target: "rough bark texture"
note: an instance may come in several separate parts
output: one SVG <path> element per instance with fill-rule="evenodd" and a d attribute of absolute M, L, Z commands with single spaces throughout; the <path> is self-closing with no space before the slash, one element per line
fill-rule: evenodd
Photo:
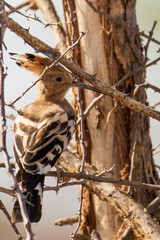
<path fill-rule="evenodd" d="M 76 11 L 78 22 L 79 32 L 87 32 L 87 35 L 82 39 L 80 44 L 81 54 L 81 63 L 83 69 L 92 74 L 96 73 L 98 79 L 111 85 L 115 84 L 120 79 L 128 72 L 142 66 L 143 62 L 142 49 L 140 39 L 136 33 L 138 29 L 136 21 L 135 8 L 135 1 L 111 0 L 94 1 L 93 5 L 96 11 L 91 8 L 86 2 L 78 0 L 76 3 Z M 87 119 L 87 125 L 91 138 L 91 154 L 92 163 L 96 165 L 99 170 L 104 170 L 109 168 L 115 164 L 115 176 L 120 178 L 140 181 L 150 183 L 155 182 L 156 174 L 153 166 L 153 162 L 151 150 L 151 144 L 149 134 L 149 123 L 148 118 L 137 113 L 131 111 L 109 97 L 105 97 L 94 107 Z M 109 203 L 104 203 L 94 196 L 94 206 L 96 214 L 96 229 L 100 234 L 102 239 L 113 239 L 121 223 L 114 210 Z M 144 82 L 145 74 L 140 72 L 127 79 L 127 80 L 117 88 L 133 98 L 141 102 L 146 104 L 147 99 L 144 90 L 140 90 L 134 96 L 134 85 Z M 131 188 L 123 188 L 133 197 L 145 206 L 152 200 L 153 195 L 146 190 L 135 190 Z M 86 107 L 97 95 L 92 92 L 86 92 L 85 99 Z"/>

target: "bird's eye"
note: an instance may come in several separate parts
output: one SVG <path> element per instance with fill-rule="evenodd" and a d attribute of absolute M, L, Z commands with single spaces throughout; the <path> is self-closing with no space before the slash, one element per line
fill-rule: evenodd
<path fill-rule="evenodd" d="M 61 82 L 62 80 L 62 78 L 61 77 L 57 77 L 56 80 L 57 82 Z"/>

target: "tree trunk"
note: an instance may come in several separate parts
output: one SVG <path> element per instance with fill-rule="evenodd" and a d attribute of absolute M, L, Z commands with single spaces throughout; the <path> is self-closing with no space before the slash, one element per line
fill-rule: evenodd
<path fill-rule="evenodd" d="M 74 24 L 75 31 L 83 32 L 87 32 L 87 36 L 83 37 L 80 43 L 80 63 L 82 68 L 90 74 L 96 74 L 98 79 L 111 85 L 116 84 L 117 88 L 136 100 L 146 104 L 147 100 L 145 91 L 141 88 L 135 93 L 135 85 L 143 83 L 145 78 L 145 72 L 140 71 L 135 74 L 129 75 L 125 80 L 121 80 L 127 73 L 143 66 L 144 62 L 141 43 L 138 33 L 138 29 L 136 21 L 135 4 L 135 0 L 126 1 L 122 0 L 98 0 L 93 2 L 77 0 L 74 5 L 77 19 L 77 28 Z M 87 153 L 92 163 L 101 171 L 109 169 L 115 164 L 114 171 L 114 175 L 110 174 L 106 176 L 151 183 L 155 183 L 157 176 L 154 167 L 152 156 L 152 148 L 149 133 L 149 119 L 139 113 L 133 112 L 108 96 L 101 99 L 94 107 L 87 118 L 85 127 L 89 132 L 90 147 L 87 148 Z M 122 223 L 122 219 L 118 218 L 115 210 L 111 207 L 109 203 L 104 203 L 98 198 L 94 196 L 93 201 L 95 216 L 94 228 L 100 233 L 101 239 L 109 240 L 114 238 Z M 145 206 L 153 199 L 154 195 L 146 190 L 123 187 L 122 189 L 128 193 L 136 200 Z M 87 90 L 83 98 L 86 108 L 98 94 L 88 91 Z M 89 212 L 93 211 L 93 206 Z M 87 202 L 92 200 L 88 198 Z"/>

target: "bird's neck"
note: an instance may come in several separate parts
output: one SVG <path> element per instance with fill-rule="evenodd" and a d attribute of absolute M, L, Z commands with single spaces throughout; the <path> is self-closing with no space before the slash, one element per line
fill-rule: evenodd
<path fill-rule="evenodd" d="M 56 96 L 52 95 L 40 95 L 35 101 L 35 102 L 37 106 L 42 105 L 47 107 L 50 106 L 52 107 L 52 103 L 55 106 L 56 105 L 65 110 L 65 111 L 68 115 L 73 117 L 74 115 L 75 117 L 75 113 L 73 108 L 69 102 L 68 102 L 66 98 L 56 98 Z"/>
<path fill-rule="evenodd" d="M 44 84 L 40 82 L 38 85 L 38 89 L 37 87 L 38 92 L 38 96 L 37 98 L 42 100 L 43 101 L 50 101 L 56 103 L 63 102 L 63 101 L 68 90 L 67 88 L 59 88 L 55 89 L 51 88 L 47 88 L 43 85 Z"/>
<path fill-rule="evenodd" d="M 62 90 L 64 91 L 57 90 L 57 92 L 53 92 L 52 90 L 47 90 L 45 89 L 41 91 L 41 89 L 39 89 L 37 98 L 40 99 L 42 100 L 40 101 L 49 101 L 54 103 L 58 103 L 63 102 L 63 101 L 65 98 L 65 96 L 67 91 Z"/>
<path fill-rule="evenodd" d="M 64 101 L 65 95 L 63 94 L 57 94 L 59 95 L 51 93 L 46 93 L 48 94 L 38 94 L 38 95 L 37 99 L 41 99 L 41 101 L 46 102 L 51 102 L 57 104 L 58 104 Z"/>

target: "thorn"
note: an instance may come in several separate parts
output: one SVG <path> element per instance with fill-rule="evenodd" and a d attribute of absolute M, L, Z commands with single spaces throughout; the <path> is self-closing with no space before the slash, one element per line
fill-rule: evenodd
<path fill-rule="evenodd" d="M 26 28 L 24 28 L 29 34 L 30 27 Z"/>

